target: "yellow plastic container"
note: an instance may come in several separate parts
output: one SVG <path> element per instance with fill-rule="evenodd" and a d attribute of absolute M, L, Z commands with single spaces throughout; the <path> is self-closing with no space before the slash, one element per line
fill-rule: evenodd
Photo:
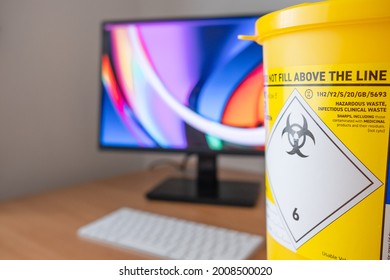
<path fill-rule="evenodd" d="M 256 24 L 256 35 L 241 37 L 263 44 L 265 79 L 266 124 L 267 131 L 266 158 L 267 249 L 268 259 L 390 259 L 390 202 L 389 179 L 390 67 L 390 0 L 332 0 L 322 2 L 303 4 L 272 13 L 260 18 Z"/>

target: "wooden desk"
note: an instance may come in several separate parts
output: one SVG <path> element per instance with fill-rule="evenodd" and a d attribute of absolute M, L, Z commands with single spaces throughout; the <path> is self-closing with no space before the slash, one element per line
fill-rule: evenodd
<path fill-rule="evenodd" d="M 147 200 L 144 196 L 147 191 L 165 178 L 175 173 L 172 168 L 166 167 L 150 171 L 144 171 L 127 174 L 117 177 L 61 189 L 42 194 L 0 203 L 0 259 L 154 259 L 151 256 L 128 250 L 123 250 L 95 243 L 79 238 L 76 232 L 78 228 L 108 213 L 121 207 L 129 207 L 214 225 L 258 234 L 265 235 L 264 185 L 262 176 L 229 171 L 222 172 L 221 177 L 228 179 L 240 179 L 261 181 L 261 195 L 255 208 L 250 208 L 156 201 Z M 265 259 L 265 244 L 251 258 L 256 259 Z"/>

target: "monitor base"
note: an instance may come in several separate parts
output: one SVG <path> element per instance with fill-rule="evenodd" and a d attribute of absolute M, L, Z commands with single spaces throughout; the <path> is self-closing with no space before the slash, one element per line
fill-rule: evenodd
<path fill-rule="evenodd" d="M 235 181 L 218 181 L 218 185 L 217 188 L 199 188 L 197 181 L 185 178 L 169 178 L 152 190 L 146 195 L 148 199 L 155 200 L 180 201 L 185 202 L 200 203 L 224 205 L 237 206 L 244 206 L 251 207 L 255 205 L 259 197 L 260 183 Z"/>

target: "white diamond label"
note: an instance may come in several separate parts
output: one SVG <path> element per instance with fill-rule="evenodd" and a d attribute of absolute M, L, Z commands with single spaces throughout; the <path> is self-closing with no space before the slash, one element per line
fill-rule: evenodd
<path fill-rule="evenodd" d="M 371 171 L 367 169 L 361 161 L 346 147 L 309 106 L 297 90 L 294 90 L 280 112 L 271 131 L 267 146 L 266 154 L 267 170 L 271 191 L 284 226 L 295 248 L 298 248 L 323 229 L 365 198 L 382 184 Z"/>

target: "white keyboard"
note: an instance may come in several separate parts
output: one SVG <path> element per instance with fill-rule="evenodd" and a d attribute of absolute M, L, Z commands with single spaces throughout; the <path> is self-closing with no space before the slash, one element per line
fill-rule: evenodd
<path fill-rule="evenodd" d="M 213 226 L 202 224 L 128 208 L 121 208 L 79 229 L 78 233 L 81 237 L 128 249 L 136 250 L 164 258 L 169 259 L 185 259 L 192 260 L 201 259 L 205 260 L 214 259 L 220 260 L 225 259 L 246 259 L 263 243 L 264 238 L 260 236 Z"/>

